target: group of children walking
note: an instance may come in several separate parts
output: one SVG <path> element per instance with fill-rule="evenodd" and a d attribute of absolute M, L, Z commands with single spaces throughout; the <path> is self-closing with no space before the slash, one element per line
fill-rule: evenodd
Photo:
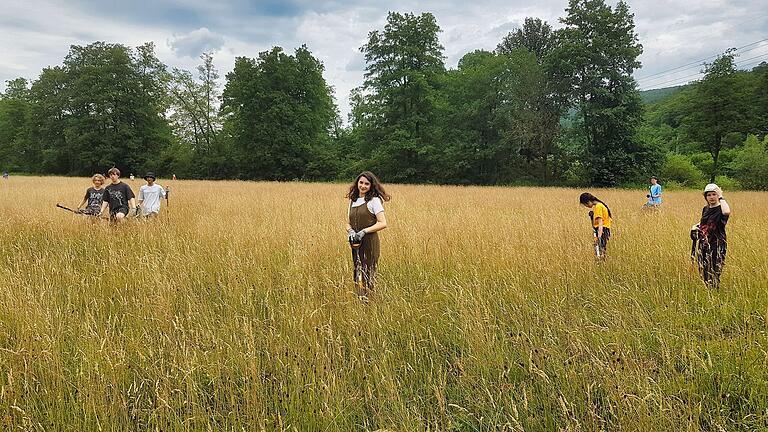
<path fill-rule="evenodd" d="M 111 168 L 107 173 L 111 183 L 105 187 L 105 177 L 99 173 L 92 176 L 93 187 L 88 188 L 82 201 L 78 206 L 78 212 L 92 216 L 101 216 L 108 211 L 110 221 L 117 223 L 123 222 L 126 218 L 132 215 L 138 216 L 139 210 L 144 218 L 153 218 L 158 216 L 161 206 L 161 200 L 168 197 L 168 191 L 161 186 L 155 183 L 156 177 L 154 173 L 148 172 L 144 177 L 147 184 L 140 187 L 137 204 L 135 194 L 129 185 L 121 181 L 119 168 Z"/>
<path fill-rule="evenodd" d="M 358 295 L 366 299 L 374 292 L 375 275 L 380 252 L 380 244 L 377 232 L 387 227 L 383 204 L 390 199 L 379 179 L 371 172 L 366 171 L 357 176 L 346 195 L 349 201 L 346 225 L 348 240 L 352 248 L 352 255 L 354 267 L 354 279 L 358 288 Z M 694 250 L 694 257 L 704 282 L 711 287 L 718 288 L 726 254 L 726 234 L 725 227 L 732 211 L 717 184 L 708 184 L 704 190 L 705 205 L 699 222 L 692 229 L 691 235 L 697 246 Z M 579 203 L 588 208 L 595 246 L 595 254 L 599 260 L 605 260 L 613 222 L 611 209 L 601 200 L 590 193 L 584 191 L 579 198 Z M 661 204 L 662 189 L 656 177 L 651 177 L 646 207 L 658 209 Z"/>

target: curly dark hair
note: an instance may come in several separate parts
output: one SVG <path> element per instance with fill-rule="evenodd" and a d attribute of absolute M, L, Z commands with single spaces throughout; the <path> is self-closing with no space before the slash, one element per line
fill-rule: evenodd
<path fill-rule="evenodd" d="M 350 187 L 346 197 L 355 202 L 359 197 L 358 183 L 361 177 L 365 177 L 371 184 L 371 186 L 364 198 L 366 202 L 370 201 L 373 197 L 378 197 L 384 201 L 388 201 L 392 198 L 385 190 L 378 178 L 370 171 L 365 171 L 358 175 Z"/>

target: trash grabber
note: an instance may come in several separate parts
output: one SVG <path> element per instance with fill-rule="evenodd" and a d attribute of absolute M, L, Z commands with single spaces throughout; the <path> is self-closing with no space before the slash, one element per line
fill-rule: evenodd
<path fill-rule="evenodd" d="M 697 251 L 696 250 L 698 242 L 698 225 L 695 225 L 691 228 L 690 235 L 692 241 L 691 250 L 691 258 L 692 262 L 696 262 L 696 255 Z"/>
<path fill-rule="evenodd" d="M 595 231 L 594 238 L 595 242 L 594 246 L 595 250 L 595 254 L 598 259 L 601 258 L 600 245 L 600 240 L 596 232 Z"/>
<path fill-rule="evenodd" d="M 600 258 L 601 256 L 598 233 L 597 227 L 596 229 L 593 224 L 593 220 L 594 212 L 590 211 L 588 215 L 590 221 L 590 225 L 593 229 L 594 241 L 594 247 L 596 258 Z"/>
<path fill-rule="evenodd" d="M 57 207 L 62 209 L 73 213 L 79 215 L 97 218 L 101 217 L 97 214 L 93 214 L 78 210 L 74 210 L 72 209 L 57 203 L 56 206 Z"/>
<path fill-rule="evenodd" d="M 362 266 L 359 249 L 360 247 L 360 243 L 354 243 L 350 240 L 351 251 L 352 249 L 353 265 L 353 278 L 358 292 L 356 293 L 359 295 L 363 292 L 364 286 Z"/>
<path fill-rule="evenodd" d="M 77 214 L 85 214 L 80 211 L 74 210 L 65 206 L 62 205 L 58 203 L 57 202 L 56 207 L 57 207 L 70 212 Z"/>

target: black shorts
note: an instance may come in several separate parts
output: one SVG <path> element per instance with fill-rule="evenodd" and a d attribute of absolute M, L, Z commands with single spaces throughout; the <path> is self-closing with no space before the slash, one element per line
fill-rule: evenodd
<path fill-rule="evenodd" d="M 122 213 L 126 216 L 128 216 L 129 209 L 127 208 L 129 207 L 121 207 L 114 209 L 114 211 L 110 211 L 110 218 L 115 218 L 117 214 L 118 213 Z"/>

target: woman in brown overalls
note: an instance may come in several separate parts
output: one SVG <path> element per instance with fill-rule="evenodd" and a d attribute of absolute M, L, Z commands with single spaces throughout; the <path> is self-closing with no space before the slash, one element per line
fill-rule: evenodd
<path fill-rule="evenodd" d="M 380 244 L 377 232 L 387 227 L 382 201 L 389 201 L 390 197 L 386 192 L 376 176 L 368 170 L 359 175 L 351 186 L 346 196 L 350 201 L 346 227 L 349 241 L 352 246 L 353 263 L 356 271 L 361 271 L 363 284 L 357 288 L 357 294 L 364 299 L 368 299 L 374 291 L 376 269 L 380 251 Z"/>

